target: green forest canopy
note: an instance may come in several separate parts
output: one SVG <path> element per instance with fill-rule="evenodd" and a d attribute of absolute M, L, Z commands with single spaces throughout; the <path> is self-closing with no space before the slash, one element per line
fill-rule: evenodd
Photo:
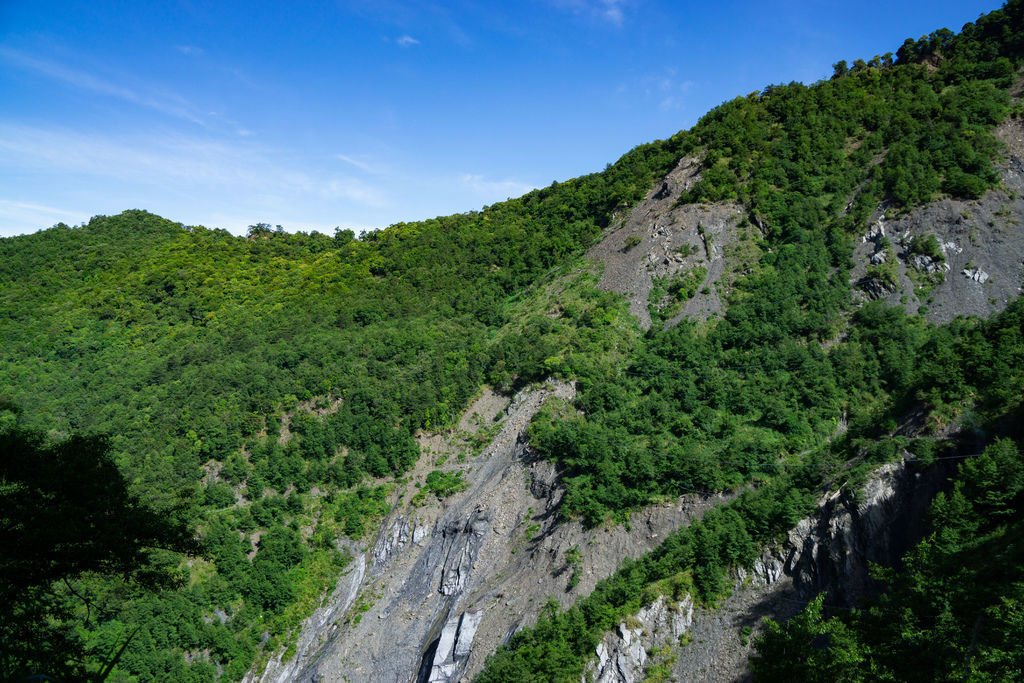
<path fill-rule="evenodd" d="M 883 199 L 907 208 L 946 194 L 973 198 L 998 182 L 992 164 L 1000 149 L 991 129 L 1012 112 L 1008 93 L 1023 57 L 1019 0 L 954 34 L 941 31 L 904 45 L 897 54 L 838 67 L 828 82 L 775 86 L 718 106 L 689 131 L 637 148 L 603 171 L 472 212 L 355 235 L 287 234 L 256 226 L 247 237 L 177 224 L 138 210 L 0 242 L 0 370 L 4 429 L 44 431 L 53 443 L 102 433 L 132 495 L 197 531 L 205 554 L 175 561 L 185 576 L 180 590 L 113 590 L 112 578 L 90 573 L 68 584 L 66 634 L 87 654 L 93 645 L 130 642 L 110 675 L 115 680 L 240 678 L 257 657 L 287 640 L 346 562 L 335 542 L 339 534 L 360 535 L 387 509 L 386 489 L 371 480 L 402 475 L 418 458 L 415 430 L 447 427 L 483 381 L 507 389 L 554 374 L 577 380 L 584 417 L 554 420 L 554 407 L 531 428 L 535 447 L 564 466 L 567 491 L 563 513 L 596 524 L 667 494 L 734 489 L 751 480 L 763 481 L 752 523 L 739 512 L 721 511 L 692 545 L 659 550 L 658 571 L 676 574 L 695 558 L 718 558 L 689 579 L 707 600 L 717 593 L 723 571 L 804 509 L 798 482 L 818 482 L 799 457 L 826 442 L 843 410 L 851 416 L 851 432 L 874 438 L 867 425 L 916 401 L 949 416 L 963 414 L 965 335 L 978 335 L 975 321 L 940 329 L 873 304 L 851 316 L 848 272 L 851 238 Z M 592 278 L 576 274 L 582 251 L 687 154 L 702 158 L 701 179 L 679 202 L 740 201 L 762 260 L 740 283 L 723 320 L 641 336 L 618 297 L 594 289 Z M 551 319 L 536 304 L 558 278 L 567 283 L 563 316 Z M 1012 396 L 1020 371 L 997 354 L 987 359 L 1005 370 L 991 381 Z M 560 650 L 575 671 L 590 636 Z M 642 593 L 630 597 L 585 626 L 589 634 Z M 102 673 L 105 659 L 64 663 Z M 846 340 L 825 350 L 820 342 L 849 327 Z M 915 366 L 916 359 L 932 351 L 944 365 Z"/>

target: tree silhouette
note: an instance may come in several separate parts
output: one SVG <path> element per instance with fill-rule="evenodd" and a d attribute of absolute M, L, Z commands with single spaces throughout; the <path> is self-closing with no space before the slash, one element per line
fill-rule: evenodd
<path fill-rule="evenodd" d="M 74 580 L 89 574 L 117 577 L 134 584 L 155 587 L 173 585 L 174 579 L 154 556 L 161 551 L 196 553 L 199 547 L 176 510 L 154 511 L 133 495 L 109 454 L 106 438 L 74 436 L 60 443 L 48 444 L 41 435 L 15 428 L 0 433 L 0 679 L 6 680 L 35 675 L 72 680 L 88 678 L 101 680 L 107 676 L 128 642 L 121 643 L 111 652 L 103 654 L 98 671 L 86 672 L 84 650 L 65 623 L 75 610 L 91 609 L 88 599 L 75 591 Z"/>

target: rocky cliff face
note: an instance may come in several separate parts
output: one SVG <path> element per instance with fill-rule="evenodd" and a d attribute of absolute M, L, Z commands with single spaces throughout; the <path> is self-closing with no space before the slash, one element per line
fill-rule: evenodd
<path fill-rule="evenodd" d="M 705 274 L 694 296 L 666 315 L 670 326 L 685 317 L 705 319 L 719 314 L 732 283 L 731 273 L 746 260 L 734 253 L 738 243 L 751 241 L 753 227 L 745 223 L 745 214 L 738 204 L 703 205 L 691 204 L 677 205 L 678 197 L 699 179 L 699 160 L 685 156 L 668 176 L 588 253 L 588 257 L 604 265 L 599 287 L 624 294 L 630 302 L 630 310 L 645 330 L 653 324 L 648 308 L 650 295 L 656 279 L 680 276 L 696 268 L 705 268 Z"/>
<path fill-rule="evenodd" d="M 437 683 L 471 679 L 482 667 L 486 656 L 518 629 L 531 624 L 550 597 L 567 606 L 615 570 L 624 557 L 637 557 L 657 546 L 666 535 L 726 498 L 689 496 L 634 513 L 630 524 L 586 531 L 577 523 L 560 522 L 556 512 L 562 494 L 553 466 L 532 456 L 523 432 L 546 399 L 572 399 L 575 389 L 569 384 L 551 383 L 519 392 L 498 417 L 496 434 L 480 455 L 454 467 L 463 470 L 468 489 L 444 501 L 417 505 L 403 495 L 373 541 L 351 549 L 357 559 L 325 606 L 305 624 L 295 658 L 283 662 L 277 657 L 255 681 L 412 681 Z M 426 457 L 444 445 L 437 438 L 427 437 Z"/>
<path fill-rule="evenodd" d="M 768 549 L 753 569 L 752 582 L 770 586 L 785 580 L 789 580 L 800 599 L 806 600 L 825 590 L 828 594 L 828 603 L 837 606 L 850 606 L 877 592 L 878 586 L 869 576 L 869 565 L 896 566 L 902 556 L 923 535 L 923 520 L 933 496 L 944 485 L 946 472 L 938 466 L 916 474 L 904 461 L 879 467 L 858 492 L 843 488 L 824 497 L 815 516 L 803 520 L 792 530 L 783 545 Z"/>
<path fill-rule="evenodd" d="M 719 681 L 745 679 L 752 640 L 764 617 L 787 618 L 798 612 L 816 594 L 827 591 L 826 604 L 838 609 L 854 604 L 877 590 L 868 572 L 870 564 L 893 566 L 922 533 L 922 519 L 931 500 L 944 483 L 946 473 L 937 467 L 918 474 L 901 461 L 880 467 L 859 490 L 841 489 L 823 496 L 816 513 L 793 528 L 783 543 L 768 549 L 749 571 L 738 570 L 733 594 L 715 609 L 685 607 L 666 619 L 666 600 L 664 596 L 607 635 L 597 649 L 590 671 L 603 683 L 629 683 L 643 679 L 643 671 L 660 662 L 679 681 Z"/>
<path fill-rule="evenodd" d="M 693 623 L 694 609 L 693 599 L 687 596 L 682 601 L 673 601 L 663 596 L 653 603 L 640 610 L 630 622 L 621 622 L 615 632 L 608 634 L 597 647 L 596 658 L 589 666 L 583 681 L 591 680 L 595 683 L 633 683 L 644 679 L 650 665 L 669 663 L 672 651 L 686 641 Z"/>
<path fill-rule="evenodd" d="M 443 466 L 463 473 L 468 489 L 446 500 L 414 503 L 411 485 L 396 496 L 394 508 L 372 542 L 350 547 L 354 562 L 324 606 L 305 623 L 294 658 L 276 657 L 254 681 L 411 681 L 437 683 L 470 679 L 482 669 L 485 658 L 519 629 L 532 624 L 548 598 L 567 606 L 613 572 L 624 557 L 637 557 L 724 498 L 688 496 L 634 513 L 631 525 L 585 530 L 578 524 L 560 522 L 557 512 L 562 493 L 554 465 L 532 457 L 524 430 L 546 399 L 573 399 L 572 385 L 552 383 L 524 390 L 510 401 L 490 394 L 486 420 L 495 435 L 480 455 Z M 940 470 L 921 476 L 899 463 L 881 468 L 856 492 L 843 488 L 822 498 L 818 512 L 793 529 L 784 543 L 768 549 L 751 570 L 737 573 L 734 593 L 713 611 L 663 597 L 607 634 L 596 651 L 587 675 L 602 683 L 639 681 L 654 667 L 684 681 L 743 679 L 752 636 L 765 615 L 783 619 L 799 611 L 817 592 L 828 591 L 828 605 L 846 606 L 874 591 L 868 564 L 893 565 L 917 536 L 923 512 L 943 479 Z M 1024 219 L 1024 126 L 1014 120 L 998 131 L 1010 150 L 1002 169 L 1003 187 L 974 202 L 944 200 L 901 215 L 889 215 L 882 206 L 855 249 L 853 279 L 865 298 L 883 298 L 941 322 L 962 314 L 991 314 L 1020 293 L 1024 274 L 1024 237 L 1018 227 Z M 651 293 L 659 282 L 703 268 L 696 294 L 660 315 L 668 326 L 685 317 L 704 319 L 720 314 L 734 281 L 757 263 L 759 232 L 738 205 L 676 205 L 676 198 L 699 177 L 699 160 L 687 157 L 587 254 L 604 265 L 601 287 L 624 294 L 644 328 L 651 326 Z M 424 435 L 425 464 L 433 454 L 457 455 L 449 434 Z M 893 279 L 882 283 L 876 276 L 887 263 Z M 459 427 L 470 429 L 472 407 Z"/>
<path fill-rule="evenodd" d="M 978 200 L 942 199 L 906 213 L 895 215 L 885 207 L 881 207 L 855 249 L 854 284 L 865 298 L 881 299 L 914 313 L 921 312 L 934 322 L 945 323 L 960 315 L 988 316 L 1005 308 L 1009 301 L 1019 296 L 1024 285 L 1024 233 L 1020 228 L 1024 223 L 1024 121 L 1011 119 L 998 128 L 997 135 L 1006 144 L 1007 156 L 1001 166 L 1002 187 L 987 193 Z M 937 251 L 933 254 L 918 246 L 933 237 Z M 888 278 L 877 278 L 877 271 L 887 269 L 891 272 Z"/>

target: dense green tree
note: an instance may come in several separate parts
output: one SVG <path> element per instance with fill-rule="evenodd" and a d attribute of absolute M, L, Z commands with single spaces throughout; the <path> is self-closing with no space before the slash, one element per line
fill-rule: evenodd
<path fill-rule="evenodd" d="M 1017 680 L 1020 676 L 1024 655 L 1020 570 L 1024 556 L 1021 518 L 1024 487 L 1024 464 L 1018 445 L 1010 439 L 994 441 L 980 456 L 962 462 L 952 492 L 938 494 L 931 507 L 932 533 L 907 555 L 900 569 L 885 573 L 886 590 L 878 601 L 859 610 L 823 617 L 821 595 L 797 616 L 783 624 L 769 621 L 764 635 L 758 640 L 753 669 L 757 680 L 901 680 Z"/>
<path fill-rule="evenodd" d="M 0 678 L 7 680 L 36 674 L 68 679 L 91 677 L 103 678 L 112 669 L 137 631 L 117 635 L 102 643 L 87 643 L 75 627 L 75 616 L 85 609 L 88 619 L 103 619 L 103 615 L 87 615 L 91 609 L 101 610 L 79 581 L 96 575 L 127 583 L 130 589 L 172 587 L 179 579 L 174 552 L 198 552 L 198 546 L 180 518 L 180 510 L 153 510 L 128 491 L 128 487 L 111 458 L 105 439 L 76 436 L 53 445 L 37 434 L 14 427 L 0 431 L 0 581 Z"/>
<path fill-rule="evenodd" d="M 178 591 L 143 590 L 142 577 L 81 563 L 81 576 L 57 592 L 48 578 L 26 592 L 16 623 L 54 626 L 42 639 L 51 654 L 66 651 L 62 634 L 88 640 L 85 669 L 99 673 L 117 643 L 129 642 L 111 675 L 142 680 L 240 678 L 255 659 L 286 639 L 344 562 L 333 541 L 339 533 L 361 537 L 388 507 L 387 479 L 402 476 L 418 458 L 416 430 L 449 428 L 484 380 L 506 390 L 553 375 L 578 381 L 576 406 L 550 406 L 530 430 L 535 448 L 561 465 L 567 490 L 560 513 L 593 524 L 626 519 L 631 508 L 684 492 L 743 491 L 733 513 L 716 513 L 645 560 L 630 564 L 569 615 L 549 614 L 556 653 L 527 632 L 514 641 L 539 655 L 551 677 L 574 677 L 599 636 L 665 580 L 713 602 L 729 569 L 793 521 L 841 458 L 870 463 L 892 455 L 899 444 L 874 432 L 917 405 L 943 425 L 971 410 L 980 422 L 1007 415 L 1021 388 L 1020 306 L 991 323 L 964 320 L 941 330 L 875 304 L 852 312 L 847 281 L 851 238 L 883 201 L 905 208 L 946 193 L 973 198 L 996 184 L 994 125 L 1004 118 L 1022 50 L 1022 2 L 1014 0 L 955 35 L 942 30 L 905 45 L 897 54 L 856 61 L 824 83 L 775 85 L 717 107 L 688 132 L 634 149 L 604 170 L 476 211 L 355 234 L 288 233 L 257 223 L 245 239 L 135 211 L 0 241 L 0 425 L 28 427 L 64 443 L 68 434 L 110 434 L 107 473 L 121 476 L 124 494 L 197 531 L 210 553 L 176 567 L 189 581 Z M 723 319 L 640 335 L 620 298 L 597 289 L 576 258 L 687 154 L 701 160 L 700 178 L 678 201 L 737 201 L 743 209 L 750 257 L 734 278 Z M 162 555 L 129 545 L 115 561 L 152 567 Z M 819 457 L 846 416 L 853 438 Z M 74 570 L 74 543 L 52 559 L 54 571 Z M 6 565 L 14 575 L 31 571 L 13 550 Z M 1011 628 L 1016 607 L 1008 602 L 994 609 Z M 680 281 L 670 295 L 684 299 L 699 285 Z M 104 605 L 101 620 L 81 605 Z M 124 526 L 145 538 L 146 526 Z"/>

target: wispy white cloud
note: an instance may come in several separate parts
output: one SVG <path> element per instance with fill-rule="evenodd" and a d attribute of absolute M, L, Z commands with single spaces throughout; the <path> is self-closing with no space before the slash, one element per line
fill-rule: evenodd
<path fill-rule="evenodd" d="M 619 85 L 615 92 L 617 96 L 634 100 L 643 100 L 646 107 L 655 102 L 660 111 L 672 111 L 682 109 L 687 105 L 687 95 L 696 84 L 693 80 L 680 78 L 675 68 L 669 68 L 660 74 L 654 75 L 647 75 L 631 83 Z"/>
<path fill-rule="evenodd" d="M 4 210 L 10 210 L 14 209 L 21 210 L 30 211 L 51 216 L 55 218 L 73 218 L 80 215 L 74 212 L 59 208 L 33 203 L 0 199 L 0 207 Z"/>
<path fill-rule="evenodd" d="M 378 188 L 370 185 L 364 181 L 354 178 L 336 178 L 327 182 L 320 193 L 327 198 L 347 200 L 369 206 L 382 206 L 386 205 L 385 194 Z"/>
<path fill-rule="evenodd" d="M 327 212 L 344 215 L 389 205 L 389 194 L 385 187 L 290 159 L 287 153 L 246 141 L 226 142 L 202 137 L 162 134 L 105 136 L 0 123 L 0 173 L 15 168 L 20 174 L 40 179 L 39 184 L 44 186 L 49 178 L 59 178 L 66 187 L 99 188 L 103 196 L 92 197 L 87 212 L 103 212 L 106 206 L 129 208 L 137 197 L 148 197 L 173 207 L 185 197 L 192 201 L 257 215 L 297 213 L 296 207 L 316 206 Z M 50 219 L 38 208 L 32 224 L 38 227 L 60 220 L 82 219 L 78 214 L 54 208 Z M 7 197 L 8 211 L 15 209 L 14 203 L 24 203 L 23 213 L 31 207 L 19 198 Z M 40 207 L 49 201 L 32 197 Z M 180 219 L 197 220 L 183 215 Z"/>
<path fill-rule="evenodd" d="M 625 4 L 625 0 L 603 0 L 600 4 L 599 13 L 605 20 L 617 26 L 622 25 L 624 18 L 622 6 Z"/>
<path fill-rule="evenodd" d="M 625 9 L 631 0 L 551 0 L 553 5 L 558 8 L 569 11 L 574 14 L 594 18 L 615 26 L 621 26 L 625 19 Z"/>
<path fill-rule="evenodd" d="M 491 180 L 482 175 L 465 173 L 459 176 L 458 180 L 461 185 L 477 194 L 488 198 L 492 201 L 520 196 L 536 188 L 534 185 L 513 179 L 497 180 Z"/>
<path fill-rule="evenodd" d="M 660 78 L 656 78 L 648 87 L 648 95 L 659 99 L 659 108 L 663 111 L 680 109 L 686 104 L 686 96 L 695 84 L 693 80 L 685 79 L 680 80 L 677 76 L 674 69 L 670 69 L 666 75 Z"/>
<path fill-rule="evenodd" d="M 242 137 L 249 137 L 257 134 L 235 119 L 220 111 L 208 111 L 205 113 L 206 127 L 209 129 Z"/>
<path fill-rule="evenodd" d="M 180 45 L 175 48 L 179 53 L 187 56 L 194 57 L 202 56 L 205 52 L 201 47 L 190 45 Z"/>
<path fill-rule="evenodd" d="M 468 46 L 474 43 L 473 37 L 465 31 L 460 20 L 465 13 L 476 11 L 477 3 L 458 3 L 415 0 L 375 0 L 371 3 L 364 0 L 335 0 L 336 4 L 344 11 L 373 22 L 389 26 L 396 31 L 403 32 L 414 30 L 421 35 L 428 35 L 433 43 L 446 39 L 457 45 Z M 385 37 L 384 42 L 394 42 L 403 47 L 410 47 L 419 44 L 420 40 L 406 32 L 396 39 Z M 495 10 L 489 5 L 481 5 L 480 12 L 490 15 Z"/>
<path fill-rule="evenodd" d="M 525 194 L 536 186 L 520 179 L 465 172 L 429 173 L 398 162 L 393 169 L 368 156 L 348 154 L 297 156 L 293 150 L 280 149 L 254 139 L 175 134 L 162 130 L 136 134 L 120 132 L 106 134 L 4 123 L 0 120 L 0 178 L 15 172 L 24 182 L 16 189 L 0 188 L 0 234 L 28 232 L 63 221 L 74 225 L 96 214 L 110 214 L 129 208 L 144 208 L 186 223 L 223 227 L 240 234 L 257 221 L 284 225 L 288 230 L 315 229 L 330 233 L 335 225 L 363 228 L 461 211 Z M 379 173 L 363 172 L 359 165 Z"/>
<path fill-rule="evenodd" d="M 354 167 L 362 172 L 370 174 L 377 174 L 384 173 L 386 169 L 380 164 L 374 161 L 368 160 L 364 157 L 344 154 L 335 154 L 335 158 Z"/>
<path fill-rule="evenodd" d="M 60 222 L 76 224 L 89 218 L 85 214 L 36 203 L 19 201 L 0 198 L 0 235 L 9 235 L 27 233 Z"/>
<path fill-rule="evenodd" d="M 186 137 L 161 137 L 157 139 L 133 140 L 127 136 L 113 138 L 25 126 L 0 125 L 0 148 L 11 165 L 28 168 L 51 169 L 130 180 L 171 177 L 206 182 L 232 182 L 258 179 L 259 175 L 255 170 L 247 170 L 248 160 L 239 151 L 221 143 Z"/>
<path fill-rule="evenodd" d="M 69 86 L 122 100 L 130 103 L 157 111 L 166 115 L 189 121 L 196 124 L 205 125 L 204 121 L 184 98 L 172 93 L 162 92 L 150 89 L 141 90 L 117 84 L 94 74 L 57 63 L 40 59 L 11 48 L 0 47 L 0 60 L 19 68 L 36 73 Z"/>

